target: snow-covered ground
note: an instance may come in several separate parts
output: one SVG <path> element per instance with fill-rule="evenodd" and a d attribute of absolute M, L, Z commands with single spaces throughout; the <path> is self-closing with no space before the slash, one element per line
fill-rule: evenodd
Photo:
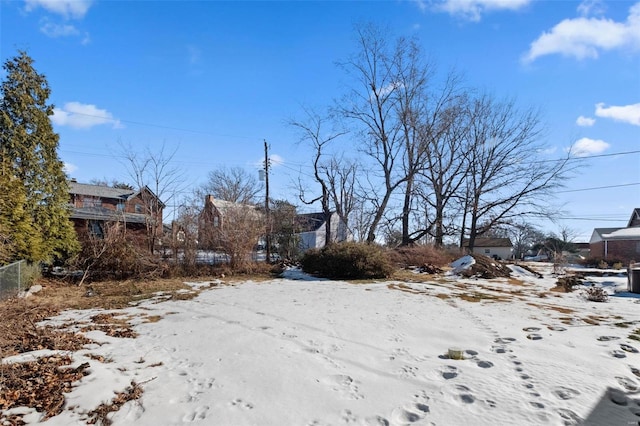
<path fill-rule="evenodd" d="M 626 293 L 626 277 L 615 275 L 590 279 L 612 295 L 607 303 L 586 302 L 579 289 L 572 293 L 549 292 L 555 282 L 548 264 L 541 279 L 522 268 L 514 267 L 514 279 L 479 280 L 445 276 L 428 283 L 386 282 L 359 284 L 313 279 L 293 269 L 281 279 L 206 286 L 196 299 L 158 303 L 151 300 L 117 313 L 134 321 L 138 338 L 111 338 L 96 330 L 86 335 L 99 343 L 72 354 L 77 365 L 90 362 L 89 372 L 67 396 L 67 410 L 44 423 L 55 425 L 85 424 L 86 413 L 125 389 L 133 379 L 145 389 L 140 401 L 130 401 L 110 417 L 116 425 L 317 425 L 514 425 L 565 424 L 630 425 L 640 420 L 640 342 L 628 337 L 640 327 L 640 295 Z M 47 323 L 84 322 L 100 311 L 67 311 Z M 464 360 L 449 359 L 448 350 L 458 348 L 464 351 Z M 39 415 L 33 411 L 24 418 L 30 423 L 38 423 Z M 30 358 L 28 353 L 5 360 L 6 363 Z M 157 322 L 147 320 L 155 316 L 163 317 Z"/>

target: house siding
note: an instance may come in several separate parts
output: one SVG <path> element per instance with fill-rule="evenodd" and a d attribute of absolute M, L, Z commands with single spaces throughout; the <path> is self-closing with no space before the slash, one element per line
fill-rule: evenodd
<path fill-rule="evenodd" d="M 606 260 L 618 260 L 626 263 L 632 261 L 640 260 L 640 241 L 636 240 L 610 240 L 608 241 L 601 241 L 590 244 L 591 257 L 596 258 L 600 258 Z M 605 245 L 606 247 L 606 254 L 605 251 Z"/>

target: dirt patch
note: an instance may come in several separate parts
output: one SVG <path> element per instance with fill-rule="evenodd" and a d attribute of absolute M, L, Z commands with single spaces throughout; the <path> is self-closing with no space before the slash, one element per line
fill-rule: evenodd
<path fill-rule="evenodd" d="M 509 278 L 511 274 L 511 270 L 504 264 L 499 261 L 480 255 L 472 255 L 476 263 L 469 268 L 461 272 L 460 275 L 466 277 L 476 277 L 486 279 L 501 278 Z"/>

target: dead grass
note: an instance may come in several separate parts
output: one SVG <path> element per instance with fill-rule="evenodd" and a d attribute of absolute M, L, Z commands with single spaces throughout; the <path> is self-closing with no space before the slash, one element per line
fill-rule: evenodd
<path fill-rule="evenodd" d="M 69 330 L 70 323 L 57 328 L 37 325 L 65 309 L 86 309 L 101 308 L 109 310 L 124 308 L 145 299 L 153 298 L 160 294 L 165 296 L 164 300 L 182 300 L 194 298 L 199 293 L 178 279 L 159 279 L 146 281 L 133 280 L 96 282 L 81 286 L 53 280 L 43 280 L 39 282 L 43 287 L 42 291 L 27 299 L 10 299 L 0 302 L 0 355 L 4 357 L 42 349 L 69 351 L 76 351 L 93 342 L 81 333 L 90 330 L 100 330 L 110 336 L 124 338 L 135 338 L 136 334 L 130 323 L 132 318 L 114 312 L 94 315 L 89 324 L 72 324 L 79 332 Z M 73 382 L 85 376 L 89 362 L 73 369 L 67 367 L 73 360 L 68 356 L 48 356 L 32 362 L 0 364 L 0 424 L 19 425 L 24 423 L 20 415 L 4 416 L 1 412 L 16 406 L 31 407 L 44 414 L 45 418 L 55 416 L 63 409 L 65 401 L 64 393 L 71 391 Z M 143 390 L 133 383 L 130 388 L 116 395 L 111 403 L 102 405 L 90 413 L 90 419 L 95 423 L 110 424 L 106 414 L 117 410 L 126 401 L 139 398 Z M 97 355 L 87 355 L 91 360 L 107 363 L 113 361 Z M 145 322 L 157 322 L 162 318 L 156 315 L 142 316 Z"/>
<path fill-rule="evenodd" d="M 65 399 L 63 394 L 71 391 L 73 382 L 82 378 L 85 374 L 85 370 L 89 367 L 89 363 L 84 363 L 74 369 L 64 368 L 73 362 L 69 356 L 52 356 L 44 357 L 32 362 L 5 364 L 1 364 L 2 374 L 2 386 L 0 386 L 0 421 L 4 424 L 25 424 L 19 416 L 11 416 L 5 417 L 2 412 L 14 407 L 24 406 L 34 408 L 39 412 L 44 414 L 44 420 L 60 413 L 64 407 Z"/>
<path fill-rule="evenodd" d="M 141 386 L 136 382 L 132 381 L 129 387 L 128 387 L 122 392 L 117 393 L 110 403 L 104 403 L 88 413 L 89 417 L 86 424 L 99 424 L 103 426 L 108 426 L 112 424 L 112 422 L 108 417 L 109 414 L 117 411 L 128 401 L 138 400 L 142 396 L 143 390 Z"/>

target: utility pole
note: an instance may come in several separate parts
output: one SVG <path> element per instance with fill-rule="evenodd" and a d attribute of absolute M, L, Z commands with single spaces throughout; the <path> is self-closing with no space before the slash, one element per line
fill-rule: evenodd
<path fill-rule="evenodd" d="M 269 168 L 270 164 L 268 154 L 268 145 L 266 139 L 264 141 L 265 161 L 264 159 L 265 181 L 265 185 L 266 189 L 265 194 L 265 203 L 266 225 L 266 233 L 265 237 L 266 247 L 266 263 L 270 263 L 270 233 L 271 229 L 270 217 L 269 194 Z"/>

